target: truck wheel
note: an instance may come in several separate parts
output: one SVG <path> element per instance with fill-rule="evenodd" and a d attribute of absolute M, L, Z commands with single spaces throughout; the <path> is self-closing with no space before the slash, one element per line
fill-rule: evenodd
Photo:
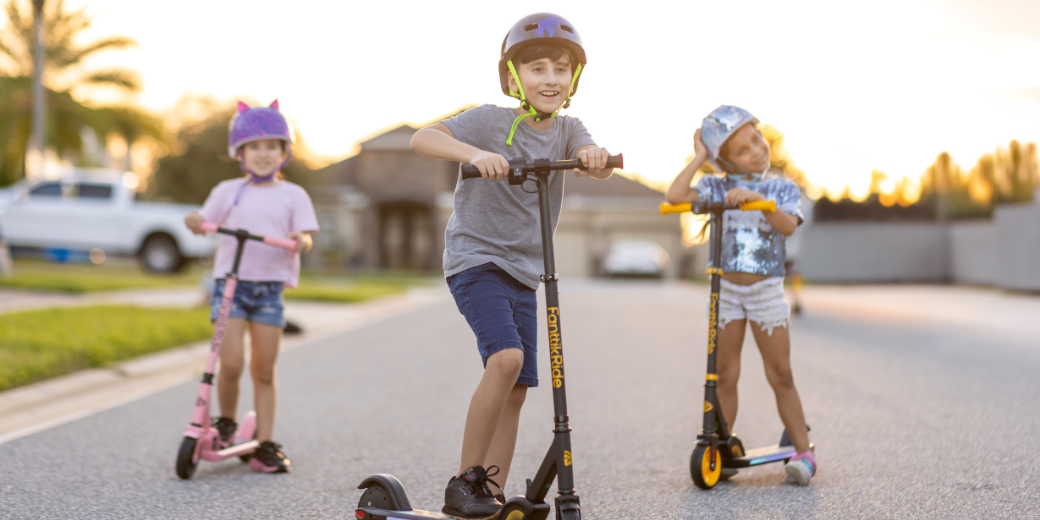
<path fill-rule="evenodd" d="M 167 235 L 157 234 L 149 237 L 144 243 L 141 249 L 140 258 L 144 269 L 149 272 L 167 274 L 177 272 L 182 266 L 184 262 L 174 239 Z"/>

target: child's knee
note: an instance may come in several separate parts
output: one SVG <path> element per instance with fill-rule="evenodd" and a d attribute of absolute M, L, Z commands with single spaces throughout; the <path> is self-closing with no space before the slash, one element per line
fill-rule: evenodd
<path fill-rule="evenodd" d="M 506 404 L 508 408 L 518 409 L 522 407 L 526 400 L 527 386 L 525 385 L 516 385 L 509 395 Z"/>
<path fill-rule="evenodd" d="M 243 363 L 237 362 L 228 362 L 222 361 L 219 369 L 218 378 L 226 380 L 237 380 L 240 378 L 243 371 Z"/>
<path fill-rule="evenodd" d="M 789 389 L 794 387 L 793 374 L 790 365 L 785 365 L 783 366 L 776 366 L 770 367 L 767 371 L 767 378 L 771 386 L 775 389 Z"/>
<path fill-rule="evenodd" d="M 255 365 L 251 365 L 251 374 L 254 385 L 273 385 L 275 381 L 275 372 L 274 367 L 263 367 Z"/>
<path fill-rule="evenodd" d="M 524 359 L 522 350 L 517 348 L 506 348 L 495 353 L 490 356 L 487 361 L 486 370 L 491 370 L 495 376 L 505 380 L 516 381 L 520 373 L 523 366 Z"/>

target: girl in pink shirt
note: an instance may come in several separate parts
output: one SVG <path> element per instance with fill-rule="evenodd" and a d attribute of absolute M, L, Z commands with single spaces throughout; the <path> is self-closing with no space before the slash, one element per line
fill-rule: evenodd
<path fill-rule="evenodd" d="M 284 286 L 296 287 L 299 276 L 299 256 L 312 248 L 311 234 L 319 229 L 311 200 L 303 188 L 282 178 L 279 171 L 288 164 L 294 137 L 275 100 L 269 107 L 251 108 L 240 102 L 229 129 L 229 155 L 239 161 L 246 176 L 219 183 L 208 196 L 200 213 L 190 213 L 185 220 L 187 227 L 197 234 L 203 233 L 200 227 L 203 222 L 215 223 L 228 229 L 245 229 L 254 234 L 289 238 L 298 241 L 295 253 L 257 242 L 248 242 L 239 267 L 237 285 L 220 353 L 220 367 L 217 386 L 221 417 L 213 419 L 223 443 L 230 444 L 237 426 L 235 422 L 240 377 L 244 366 L 243 333 L 248 322 L 251 339 L 251 363 L 257 424 L 257 440 L 262 442 L 249 461 L 253 469 L 268 473 L 289 471 L 290 461 L 272 439 L 277 397 L 275 378 L 277 356 L 284 326 L 282 290 Z M 216 280 L 211 307 L 211 322 L 217 318 L 227 273 L 231 270 L 237 242 L 233 237 L 221 234 L 213 271 Z"/>

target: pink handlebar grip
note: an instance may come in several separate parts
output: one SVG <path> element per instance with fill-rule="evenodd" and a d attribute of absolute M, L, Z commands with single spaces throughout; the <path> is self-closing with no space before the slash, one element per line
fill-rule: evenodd
<path fill-rule="evenodd" d="M 289 250 L 295 250 L 298 243 L 294 240 L 273 237 L 269 236 L 265 236 L 263 240 L 264 243 L 270 245 L 283 248 Z"/>
<path fill-rule="evenodd" d="M 217 232 L 219 226 L 216 224 L 205 222 L 200 225 L 200 227 L 203 231 L 213 233 Z"/>

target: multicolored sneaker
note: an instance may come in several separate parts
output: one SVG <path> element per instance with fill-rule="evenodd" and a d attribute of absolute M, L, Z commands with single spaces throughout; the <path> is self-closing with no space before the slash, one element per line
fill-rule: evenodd
<path fill-rule="evenodd" d="M 817 468 L 817 464 L 812 451 L 807 451 L 795 455 L 785 466 L 785 470 L 798 484 L 803 486 L 808 484 L 809 480 L 814 476 Z"/>
<path fill-rule="evenodd" d="M 220 417 L 218 418 L 213 418 L 212 425 L 218 431 L 221 443 L 223 447 L 228 447 L 234 442 L 234 435 L 237 430 L 237 424 L 235 420 L 227 417 Z"/>
<path fill-rule="evenodd" d="M 252 469 L 256 471 L 268 473 L 286 473 L 290 471 L 290 460 L 281 451 L 281 445 L 270 441 L 263 441 L 260 445 L 254 452 L 249 462 Z"/>

